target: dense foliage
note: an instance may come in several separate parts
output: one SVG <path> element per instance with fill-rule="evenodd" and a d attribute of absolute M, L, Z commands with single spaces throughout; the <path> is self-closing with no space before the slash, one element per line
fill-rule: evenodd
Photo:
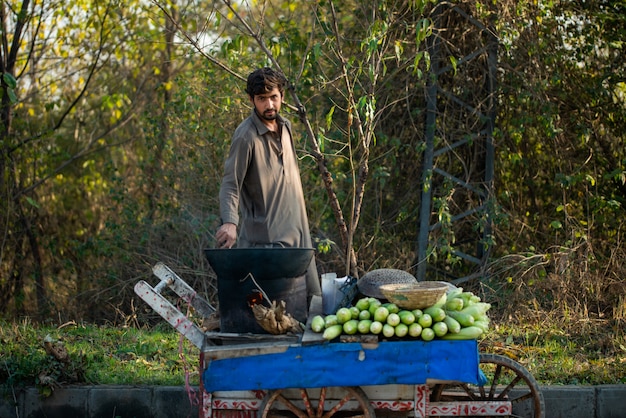
<path fill-rule="evenodd" d="M 357 274 L 378 267 L 415 268 L 424 176 L 423 155 L 428 134 L 426 115 L 427 89 L 433 66 L 445 68 L 438 80 L 473 110 L 462 110 L 441 92 L 435 139 L 440 146 L 451 146 L 454 138 L 481 130 L 485 110 L 494 111 L 494 193 L 483 216 L 473 216 L 460 230 L 451 229 L 452 210 L 465 210 L 474 198 L 443 179 L 433 181 L 433 216 L 443 226 L 432 238 L 428 261 L 441 272 L 467 269 L 455 252 L 473 232 L 485 230 L 487 218 L 492 228 L 479 244 L 490 248 L 482 288 L 492 300 L 516 298 L 530 311 L 555 309 L 623 320 L 626 313 L 623 233 L 626 198 L 626 89 L 623 58 L 626 23 L 624 3 L 595 0 L 586 2 L 456 2 L 441 4 L 426 1 L 342 2 L 279 1 L 250 3 L 117 1 L 3 2 L 0 156 L 0 314 L 9 318 L 27 315 L 40 319 L 112 321 L 143 309 L 131 289 L 138 279 L 151 279 L 151 266 L 159 260 L 169 265 L 193 287 L 215 302 L 215 280 L 201 250 L 213 245 L 212 235 L 218 225 L 218 186 L 231 132 L 249 111 L 241 80 L 258 65 L 279 65 L 293 84 L 289 114 L 302 134 L 297 140 L 312 229 L 321 250 L 317 259 L 322 272 L 347 270 Z M 487 163 L 481 141 L 475 140 L 434 164 L 469 179 Z M 483 48 L 490 36 L 497 40 L 496 90 L 481 97 L 490 67 Z M 433 38 L 439 40 L 443 58 L 430 55 Z M 326 168 L 333 178 L 330 187 L 321 168 Z M 306 110 L 306 117 L 298 113 L 297 98 Z M 477 50 L 478 60 L 463 60 Z M 351 265 L 349 249 L 356 255 Z"/>

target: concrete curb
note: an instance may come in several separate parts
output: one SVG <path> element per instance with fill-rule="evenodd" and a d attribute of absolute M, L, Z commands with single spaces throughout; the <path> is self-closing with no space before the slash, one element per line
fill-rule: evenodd
<path fill-rule="evenodd" d="M 17 406 L 12 394 L 3 391 L 3 397 L 0 401 L 0 418 L 30 418 L 41 417 L 54 418 L 87 417 L 152 418 L 198 417 L 198 408 L 191 405 L 189 397 L 183 387 L 159 386 L 120 386 L 99 385 L 95 386 L 78 386 L 59 388 L 55 390 L 52 396 L 43 399 L 36 388 L 26 388 L 16 393 L 17 401 Z"/>
<path fill-rule="evenodd" d="M 595 418 L 622 418 L 626 416 L 626 385 L 601 385 L 597 386 L 553 386 L 541 388 L 544 396 L 546 414 L 546 418 L 582 418 L 586 417 Z"/>
<path fill-rule="evenodd" d="M 15 393 L 16 403 L 10 388 L 3 388 L 0 403 L 0 418 L 33 418 L 37 417 L 58 418 L 78 417 L 107 418 L 181 418 L 198 417 L 198 407 L 192 406 L 188 394 L 182 386 L 117 386 L 99 385 L 67 387 L 56 389 L 53 395 L 47 398 L 41 398 L 36 388 L 27 388 Z M 626 414 L 626 385 L 573 386 L 555 386 L 541 387 L 545 402 L 545 418 L 623 418 Z"/>

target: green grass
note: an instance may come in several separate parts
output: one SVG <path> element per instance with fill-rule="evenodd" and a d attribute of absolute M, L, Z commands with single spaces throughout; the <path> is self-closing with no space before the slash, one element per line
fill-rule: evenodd
<path fill-rule="evenodd" d="M 191 384 L 198 384 L 198 350 L 167 324 L 150 329 L 103 327 L 86 324 L 67 324 L 59 327 L 35 325 L 25 321 L 20 323 L 0 322 L 0 381 L 13 385 L 35 385 L 44 386 L 58 384 L 180 385 L 184 384 L 185 376 L 189 374 Z M 53 341 L 61 343 L 69 353 L 69 361 L 63 362 L 48 354 L 44 348 L 44 339 L 48 336 Z"/>
<path fill-rule="evenodd" d="M 546 321 L 541 323 L 498 323 L 481 342 L 481 351 L 507 355 L 520 363 L 531 372 L 540 385 L 583 385 L 622 384 L 626 383 L 626 340 L 623 328 L 610 326 L 608 321 L 583 325 L 574 323 L 564 324 L 556 321 L 551 324 Z"/>
<path fill-rule="evenodd" d="M 12 323 L 0 321 L 0 381 L 13 386 L 36 386 L 49 391 L 54 385 L 73 384 L 167 385 L 183 386 L 188 375 L 193 386 L 198 384 L 198 350 L 166 323 L 150 329 L 99 326 L 73 323 L 56 326 L 35 325 L 27 321 Z M 626 383 L 626 341 L 623 328 L 619 323 L 611 327 L 608 322 L 566 323 L 560 321 L 526 322 L 522 324 L 512 321 L 492 320 L 494 325 L 480 344 L 481 352 L 503 354 L 516 360 L 529 370 L 541 385 L 559 385 L 572 384 L 589 385 Z M 46 336 L 61 343 L 69 353 L 69 361 L 63 362 L 46 353 L 43 342 Z"/>

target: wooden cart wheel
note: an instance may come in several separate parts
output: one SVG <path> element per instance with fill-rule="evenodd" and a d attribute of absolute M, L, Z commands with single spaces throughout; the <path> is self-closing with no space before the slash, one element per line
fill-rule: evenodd
<path fill-rule="evenodd" d="M 270 391 L 265 397 L 259 409 L 259 418 L 328 418 L 332 417 L 339 418 L 375 418 L 375 413 L 366 395 L 360 387 L 322 387 L 324 388 L 301 389 L 284 389 Z"/>
<path fill-rule="evenodd" d="M 480 367 L 487 380 L 485 386 L 479 386 L 462 383 L 438 384 L 431 389 L 431 401 L 435 402 L 440 401 L 496 401 L 507 400 L 511 402 L 513 411 L 511 417 L 530 418 L 545 418 L 544 403 L 543 395 L 535 379 L 522 365 L 507 357 L 495 354 L 480 354 Z"/>

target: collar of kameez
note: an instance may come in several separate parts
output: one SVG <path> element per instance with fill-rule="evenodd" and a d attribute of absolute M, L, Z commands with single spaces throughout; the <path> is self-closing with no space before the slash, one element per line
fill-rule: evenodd
<path fill-rule="evenodd" d="M 270 132 L 271 132 L 268 127 L 264 124 L 254 109 L 252 109 L 252 120 L 256 128 L 259 135 L 264 135 Z M 279 125 L 285 126 L 286 122 L 286 120 L 280 115 L 277 116 L 277 121 Z"/>

